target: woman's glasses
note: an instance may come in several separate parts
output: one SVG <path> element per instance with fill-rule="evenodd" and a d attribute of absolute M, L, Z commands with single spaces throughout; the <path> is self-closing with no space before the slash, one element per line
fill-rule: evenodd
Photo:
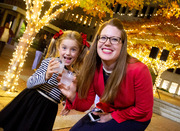
<path fill-rule="evenodd" d="M 98 39 L 99 42 L 104 43 L 109 39 L 110 43 L 116 45 L 117 43 L 118 45 L 121 40 L 121 38 L 119 37 L 114 36 L 112 37 L 103 36 L 99 36 Z"/>

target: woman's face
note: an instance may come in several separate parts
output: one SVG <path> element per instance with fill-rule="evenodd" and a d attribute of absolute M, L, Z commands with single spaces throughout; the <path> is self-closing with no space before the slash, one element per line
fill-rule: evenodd
<path fill-rule="evenodd" d="M 99 56 L 103 62 L 104 63 L 108 66 L 109 66 L 115 63 L 117 59 L 120 54 L 122 45 L 121 38 L 121 32 L 117 27 L 109 25 L 107 25 L 101 32 L 100 34 L 101 40 L 99 38 L 97 46 L 97 52 Z M 107 40 L 107 41 L 104 40 L 107 38 L 110 38 L 108 39 Z M 105 42 L 101 42 L 104 41 L 105 41 Z"/>
<path fill-rule="evenodd" d="M 59 52 L 60 50 L 60 58 L 64 60 L 65 64 L 66 67 L 67 65 L 67 67 L 73 64 L 73 62 L 75 62 L 79 54 L 79 47 L 75 40 L 69 39 L 64 39 L 63 41 L 62 39 L 62 43 L 61 41 Z"/>

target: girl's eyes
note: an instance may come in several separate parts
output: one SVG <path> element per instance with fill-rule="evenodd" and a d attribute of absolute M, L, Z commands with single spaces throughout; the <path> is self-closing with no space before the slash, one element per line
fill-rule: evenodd
<path fill-rule="evenodd" d="M 70 50 L 74 51 L 78 50 L 74 48 Z"/>
<path fill-rule="evenodd" d="M 61 47 L 64 49 L 66 49 L 66 47 Z"/>
<path fill-rule="evenodd" d="M 70 50 L 74 52 L 78 50 L 75 48 L 71 48 Z M 67 47 L 63 46 L 62 47 L 63 51 L 64 50 L 68 49 Z"/>

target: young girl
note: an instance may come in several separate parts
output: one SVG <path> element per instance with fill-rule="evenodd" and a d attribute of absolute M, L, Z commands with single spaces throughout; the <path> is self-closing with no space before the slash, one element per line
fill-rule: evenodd
<path fill-rule="evenodd" d="M 0 112 L 0 127 L 4 128 L 4 131 L 21 131 L 19 130 L 26 131 L 51 131 L 53 126 L 54 121 L 57 113 L 58 104 L 63 96 L 61 92 L 57 87 L 58 80 L 56 80 L 58 73 L 54 69 L 58 67 L 58 62 L 53 58 L 48 58 L 43 60 L 38 70 L 28 79 L 27 84 L 27 89 L 23 90 L 15 99 Z M 84 38 L 78 32 L 74 31 L 67 31 L 63 32 L 61 31 L 55 35 L 53 41 L 56 45 L 56 48 L 59 52 L 60 58 L 63 58 L 66 68 L 72 71 L 75 70 L 79 70 L 76 65 L 81 65 L 88 49 L 86 45 L 86 41 L 82 39 Z M 77 67 L 74 69 L 73 66 Z"/>
<path fill-rule="evenodd" d="M 144 131 L 150 122 L 152 116 L 153 102 L 153 94 L 152 81 L 150 73 L 146 65 L 142 63 L 136 59 L 131 57 L 127 53 L 127 37 L 120 20 L 118 19 L 111 19 L 103 24 L 99 29 L 92 44 L 92 46 L 85 60 L 83 65 L 77 78 L 77 83 L 75 80 L 68 88 L 64 87 L 60 82 L 58 85 L 62 92 L 67 98 L 66 105 L 66 109 L 75 109 L 80 111 L 84 111 L 89 109 L 94 102 L 95 97 L 96 93 L 100 98 L 100 102 L 97 105 L 97 107 L 104 111 L 102 113 L 92 112 L 94 113 L 89 115 L 86 115 L 78 122 L 72 127 L 71 131 L 111 131 L 109 130 L 118 131 Z M 93 114 L 97 117 L 99 116 L 99 120 L 95 121 L 89 116 L 93 116 Z"/>

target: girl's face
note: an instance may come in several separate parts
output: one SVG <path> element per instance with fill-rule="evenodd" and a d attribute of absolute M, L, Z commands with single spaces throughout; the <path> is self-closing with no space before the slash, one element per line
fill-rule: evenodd
<path fill-rule="evenodd" d="M 108 25 L 102 30 L 100 35 L 101 39 L 98 40 L 97 48 L 97 52 L 103 63 L 107 65 L 108 66 L 109 66 L 115 63 L 117 59 L 120 54 L 122 45 L 121 38 L 121 32 L 117 27 L 109 25 Z M 107 40 L 107 41 L 104 40 L 108 39 Z M 104 41 L 106 42 L 101 42 Z"/>
<path fill-rule="evenodd" d="M 73 63 L 74 62 L 75 62 L 79 54 L 79 47 L 75 40 L 69 39 L 64 39 L 63 41 L 62 39 L 62 43 L 61 41 L 59 52 L 60 50 L 60 58 L 64 60 L 65 67 L 66 65 L 67 67 L 72 65 Z"/>

